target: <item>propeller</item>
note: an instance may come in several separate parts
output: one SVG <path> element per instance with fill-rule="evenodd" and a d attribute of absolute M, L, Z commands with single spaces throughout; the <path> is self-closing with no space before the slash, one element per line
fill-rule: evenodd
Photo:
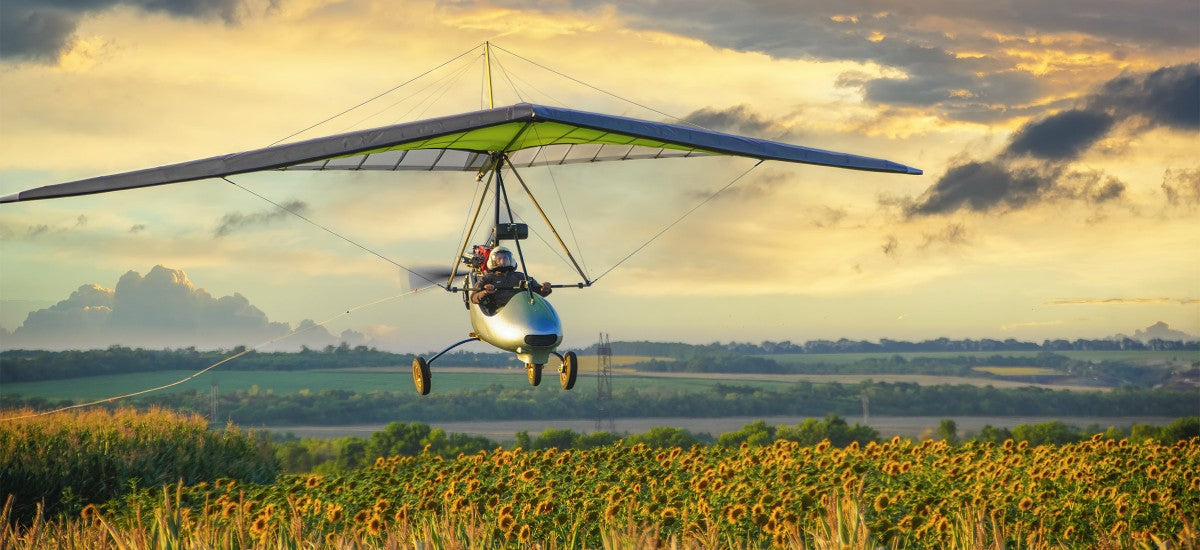
<path fill-rule="evenodd" d="M 452 274 L 452 270 L 444 266 L 420 266 L 407 270 L 409 287 L 415 289 L 435 285 L 444 285 Z"/>

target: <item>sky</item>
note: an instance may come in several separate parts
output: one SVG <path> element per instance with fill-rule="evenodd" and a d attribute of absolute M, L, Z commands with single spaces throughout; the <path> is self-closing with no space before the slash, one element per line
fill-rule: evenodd
<path fill-rule="evenodd" d="M 0 3 L 0 193 L 262 147 L 271 144 L 485 108 L 483 42 L 492 42 L 495 105 L 525 101 L 665 121 L 891 160 L 925 170 L 923 176 L 880 174 L 731 158 L 674 159 L 526 169 L 524 176 L 597 284 L 587 290 L 559 289 L 553 296 L 569 347 L 585 347 L 605 331 L 615 340 L 706 342 L 833 339 L 1013 338 L 1026 341 L 1108 337 L 1161 323 L 1200 336 L 1200 34 L 1200 7 L 1194 0 L 1015 2 L 618 1 L 118 0 L 19 0 Z M 471 329 L 459 297 L 435 289 L 414 294 L 401 268 L 449 264 L 458 250 L 478 185 L 471 173 L 285 173 L 255 174 L 122 192 L 0 205 L 0 347 L 75 348 L 121 344 L 157 346 L 324 345 L 341 340 L 403 351 L 438 351 Z M 525 243 L 531 275 L 558 284 L 579 279 L 547 244 L 548 230 L 531 220 L 536 236 Z M 533 220 L 534 209 L 514 198 L 518 213 Z"/>

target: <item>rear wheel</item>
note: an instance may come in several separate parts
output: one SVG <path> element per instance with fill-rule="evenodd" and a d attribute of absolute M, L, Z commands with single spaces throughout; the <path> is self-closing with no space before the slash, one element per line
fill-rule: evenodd
<path fill-rule="evenodd" d="M 420 395 L 427 395 L 431 389 L 431 374 L 429 365 L 424 359 L 420 357 L 413 358 L 412 367 L 413 380 L 417 390 Z"/>
<path fill-rule="evenodd" d="M 571 390 L 576 381 L 578 370 L 578 361 L 575 352 L 568 352 L 563 357 L 562 367 L 560 369 L 560 384 L 564 390 Z"/>
<path fill-rule="evenodd" d="M 542 372 L 544 364 L 542 364 L 527 363 L 526 365 L 528 382 L 533 386 L 538 386 L 541 381 Z"/>

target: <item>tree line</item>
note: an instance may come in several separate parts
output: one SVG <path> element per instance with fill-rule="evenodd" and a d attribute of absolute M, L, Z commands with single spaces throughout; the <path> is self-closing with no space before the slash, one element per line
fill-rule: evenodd
<path fill-rule="evenodd" d="M 780 440 L 811 446 L 827 441 L 836 447 L 882 441 L 877 430 L 857 423 L 852 425 L 835 413 L 821 418 L 809 418 L 798 424 L 774 426 L 760 420 L 746 425 L 741 429 L 715 436 L 670 426 L 656 427 L 642 434 L 620 434 L 603 431 L 581 433 L 566 429 L 548 429 L 532 436 L 526 431 L 517 432 L 511 447 L 532 450 L 559 449 L 589 449 L 612 445 L 643 445 L 653 448 L 689 448 L 695 445 L 714 445 L 730 447 L 771 445 Z M 274 441 L 275 454 L 283 471 L 294 473 L 332 473 L 370 465 L 377 457 L 408 456 L 429 453 L 448 458 L 495 449 L 503 446 L 482 436 L 452 433 L 418 422 L 393 422 L 367 438 L 353 436 L 332 439 L 300 438 L 291 435 L 277 436 Z M 977 434 L 959 434 L 953 419 L 942 419 L 937 430 L 927 437 L 957 445 L 972 442 L 1002 444 L 1007 440 L 1035 445 L 1058 445 L 1079 442 L 1097 435 L 1109 439 L 1129 439 L 1135 443 L 1148 439 L 1170 442 L 1200 437 L 1200 416 L 1181 417 L 1164 427 L 1136 423 L 1128 429 L 1096 426 L 1080 428 L 1057 421 L 1017 425 L 1011 429 L 987 425 Z"/>
<path fill-rule="evenodd" d="M 745 355 L 869 353 L 955 352 L 1052 351 L 1200 351 L 1200 341 L 1185 341 L 1153 339 L 1146 342 L 1128 337 L 1112 339 L 1045 340 L 1041 343 L 1020 341 L 1013 339 L 952 339 L 943 337 L 915 342 L 881 339 L 877 342 L 846 339 L 831 340 L 821 339 L 797 343 L 786 340 L 777 342 L 768 340 L 757 344 L 746 342 L 713 343 L 702 345 L 640 341 L 620 341 L 611 343 L 613 353 L 621 355 L 641 355 L 661 357 L 682 357 L 698 351 L 725 351 Z M 583 349 L 584 353 L 592 354 L 596 353 L 596 344 Z"/>
<path fill-rule="evenodd" d="M 669 361 L 650 360 L 637 367 L 646 370 L 676 370 L 692 372 L 751 372 L 755 373 L 816 372 L 820 365 L 781 365 L 774 360 L 753 355 L 867 353 L 1054 351 L 1078 350 L 1199 351 L 1200 342 L 1153 340 L 1147 343 L 1127 338 L 1123 340 L 1047 340 L 1040 344 L 1013 340 L 957 340 L 939 338 L 917 342 L 908 342 L 882 339 L 877 343 L 859 340 L 813 340 L 802 343 L 764 341 L 759 344 L 734 342 L 703 345 L 638 341 L 612 343 L 613 353 L 673 359 Z M 198 350 L 194 348 L 152 350 L 115 345 L 103 350 L 46 351 L 42 350 L 0 350 L 0 384 L 162 370 L 198 370 L 247 350 L 243 345 L 227 350 Z M 414 356 L 343 343 L 318 350 L 304 348 L 298 352 L 260 352 L 252 350 L 237 358 L 239 366 L 246 370 L 284 371 L 408 365 Z M 859 370 L 887 367 L 889 372 L 916 372 L 928 374 L 980 375 L 970 370 L 978 359 L 967 356 L 951 358 L 921 358 L 916 363 L 894 354 L 886 358 L 864 358 L 853 365 Z M 443 360 L 459 366 L 506 367 L 515 364 L 511 354 L 456 351 Z M 1007 358 L 999 353 L 987 359 L 988 365 L 1004 365 L 1006 359 L 1028 364 L 1029 358 Z M 840 364 L 823 366 L 846 373 L 850 365 Z M 584 354 L 595 354 L 594 345 L 578 351 Z M 1065 358 L 1051 353 L 1042 353 L 1046 356 Z"/>
<path fill-rule="evenodd" d="M 1075 392 L 1034 387 L 1003 388 L 956 385 L 923 386 L 913 383 L 816 384 L 803 381 L 770 389 L 736 384 L 718 384 L 694 391 L 672 391 L 655 388 L 626 388 L 615 391 L 607 406 L 615 417 L 681 416 L 688 417 L 755 416 L 822 416 L 828 413 L 848 416 L 860 413 L 862 397 L 869 397 L 871 414 L 890 416 L 1157 416 L 1178 417 L 1198 414 L 1196 391 L 1126 387 L 1100 392 Z M 493 386 L 419 397 L 409 390 L 396 392 L 332 390 L 291 394 L 239 391 L 218 394 L 216 423 L 233 422 L 244 425 L 316 425 L 381 423 L 394 420 L 433 421 L 493 419 L 596 418 L 596 401 L 590 392 L 540 391 L 536 388 Z M 137 406 L 161 406 L 208 416 L 211 405 L 209 392 L 187 391 L 144 396 L 133 401 Z M 0 396 L 0 405 L 49 408 L 60 404 L 37 398 L 26 399 L 9 394 Z"/>

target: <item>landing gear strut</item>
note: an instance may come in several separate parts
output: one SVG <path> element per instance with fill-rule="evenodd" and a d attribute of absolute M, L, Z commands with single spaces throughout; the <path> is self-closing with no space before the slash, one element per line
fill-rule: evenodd
<path fill-rule="evenodd" d="M 479 340 L 472 332 L 472 337 L 456 343 L 443 350 L 427 361 L 421 357 L 415 357 L 412 362 L 413 380 L 419 395 L 427 395 L 431 390 L 431 376 L 430 365 L 447 352 L 459 346 L 468 342 Z"/>

